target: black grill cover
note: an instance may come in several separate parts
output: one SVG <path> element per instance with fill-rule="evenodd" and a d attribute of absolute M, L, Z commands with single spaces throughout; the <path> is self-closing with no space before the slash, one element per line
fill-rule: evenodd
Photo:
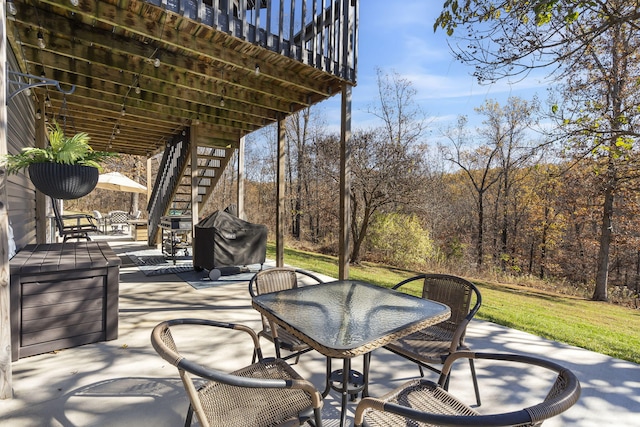
<path fill-rule="evenodd" d="M 217 211 L 195 225 L 194 247 L 193 262 L 194 266 L 210 270 L 218 267 L 231 266 L 242 266 L 251 264 L 264 263 L 266 256 L 267 226 L 259 224 L 252 224 L 224 211 Z"/>

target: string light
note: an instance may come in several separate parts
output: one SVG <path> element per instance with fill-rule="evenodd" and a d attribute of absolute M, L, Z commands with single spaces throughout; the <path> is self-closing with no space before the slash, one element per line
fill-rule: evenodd
<path fill-rule="evenodd" d="M 48 94 L 47 93 L 45 100 L 45 105 L 48 109 L 49 108 L 52 106 L 50 98 Z"/>
<path fill-rule="evenodd" d="M 46 43 L 45 43 L 42 31 L 38 31 L 37 36 L 37 42 L 40 49 L 45 49 L 46 45 Z"/>
<path fill-rule="evenodd" d="M 124 104 L 121 110 L 121 116 L 125 116 L 126 114 L 126 110 Z"/>
<path fill-rule="evenodd" d="M 258 64 L 256 64 L 255 69 L 255 74 L 257 77 L 260 73 L 260 68 Z"/>
<path fill-rule="evenodd" d="M 121 132 L 119 125 L 116 125 L 115 129 L 115 133 L 118 134 L 122 133 Z"/>
<path fill-rule="evenodd" d="M 224 97 L 221 97 L 220 100 L 220 106 L 223 107 L 225 106 L 225 102 Z"/>
<path fill-rule="evenodd" d="M 36 116 L 35 116 L 37 120 L 40 120 L 42 117 L 41 109 L 38 109 L 36 113 Z"/>
<path fill-rule="evenodd" d="M 77 7 L 79 4 L 79 0 L 70 0 L 71 5 L 75 7 Z"/>
<path fill-rule="evenodd" d="M 136 83 L 135 89 L 135 93 L 139 95 L 141 92 L 141 88 L 139 84 L 140 83 Z"/>
<path fill-rule="evenodd" d="M 154 60 L 153 64 L 155 68 L 159 68 L 161 64 L 161 62 L 159 58 L 157 56 Z"/>

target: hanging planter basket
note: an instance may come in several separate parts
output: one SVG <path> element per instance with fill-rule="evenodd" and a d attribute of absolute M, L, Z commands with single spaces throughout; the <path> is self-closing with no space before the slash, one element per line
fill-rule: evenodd
<path fill-rule="evenodd" d="M 81 165 L 72 165 L 56 163 L 35 163 L 28 166 L 30 178 L 36 188 L 44 194 L 54 198 L 66 200 L 79 198 L 84 196 L 91 192 L 97 185 L 99 173 L 98 169 L 94 167 Z"/>

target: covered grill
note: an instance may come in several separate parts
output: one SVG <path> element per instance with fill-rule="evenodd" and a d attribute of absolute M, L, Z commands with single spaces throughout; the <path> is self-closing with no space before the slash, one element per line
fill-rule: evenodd
<path fill-rule="evenodd" d="M 263 225 L 250 223 L 224 211 L 216 211 L 195 225 L 193 264 L 196 270 L 206 269 L 210 271 L 209 276 L 214 280 L 225 274 L 234 274 L 242 271 L 238 267 L 254 264 L 263 264 L 266 257 L 267 227 Z"/>

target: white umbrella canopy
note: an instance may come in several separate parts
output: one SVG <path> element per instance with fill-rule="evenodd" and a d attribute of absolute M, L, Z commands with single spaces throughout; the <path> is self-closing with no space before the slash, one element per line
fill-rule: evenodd
<path fill-rule="evenodd" d="M 99 175 L 98 182 L 95 188 L 99 188 L 117 191 L 141 193 L 146 194 L 148 188 L 118 172 L 112 172 Z"/>

